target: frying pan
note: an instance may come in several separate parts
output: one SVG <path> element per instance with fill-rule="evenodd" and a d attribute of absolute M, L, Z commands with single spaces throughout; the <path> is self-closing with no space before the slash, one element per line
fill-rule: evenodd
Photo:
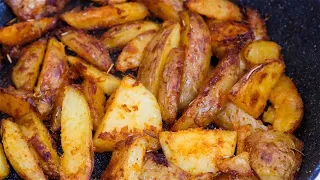
<path fill-rule="evenodd" d="M 312 180 L 316 178 L 320 172 L 320 79 L 320 0 L 239 0 L 235 2 L 242 7 L 250 7 L 258 9 L 261 14 L 268 18 L 267 27 L 270 38 L 281 45 L 283 49 L 282 52 L 285 58 L 286 66 L 286 72 L 293 80 L 296 84 L 299 91 L 303 99 L 305 107 L 305 115 L 301 126 L 297 131 L 295 135 L 305 143 L 303 154 L 304 154 L 302 165 L 297 177 L 298 180 Z M 92 179 L 99 179 L 102 172 L 107 165 L 110 159 L 111 153 L 103 153 L 99 154 L 95 154 L 95 167 L 92 175 Z M 0 72 L 0 87 L 6 87 L 11 84 L 10 76 L 12 65 L 6 63 Z M 14 17 L 11 11 L 2 0 L 0 0 L 0 25 L 4 25 Z M 11 174 L 5 179 L 21 179 L 11 167 Z"/>

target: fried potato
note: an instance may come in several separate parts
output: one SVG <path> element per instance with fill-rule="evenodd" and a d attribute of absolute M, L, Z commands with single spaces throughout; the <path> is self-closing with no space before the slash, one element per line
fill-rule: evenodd
<path fill-rule="evenodd" d="M 16 119 L 16 123 L 17 123 L 22 133 L 27 140 L 30 146 L 34 156 L 38 159 L 39 163 L 45 174 L 52 178 L 59 178 L 60 158 L 53 144 L 53 140 L 49 132 L 44 125 L 38 116 L 34 113 L 30 113 L 20 118 Z"/>
<path fill-rule="evenodd" d="M 234 175 L 239 175 L 247 177 L 253 176 L 253 172 L 251 169 L 249 162 L 249 154 L 248 152 L 244 152 L 232 158 L 223 159 L 219 161 L 218 162 L 217 166 L 220 172 L 221 172 Z"/>
<path fill-rule="evenodd" d="M 192 11 L 206 16 L 210 18 L 218 19 L 223 20 L 230 20 L 241 21 L 242 17 L 239 7 L 227 0 L 186 0 L 186 6 Z"/>
<path fill-rule="evenodd" d="M 47 40 L 45 39 L 40 39 L 24 49 L 24 50 L 16 65 L 13 67 L 12 74 L 12 80 L 14 84 L 17 89 L 21 89 L 29 91 L 33 91 L 34 88 L 39 74 L 40 68 L 41 65 L 45 54 L 45 52 L 47 45 Z"/>
<path fill-rule="evenodd" d="M 179 21 L 180 19 L 178 13 L 184 9 L 183 6 L 183 0 L 139 0 L 137 1 L 141 2 L 146 5 L 149 10 L 156 16 L 162 19 L 163 20 L 174 20 Z"/>
<path fill-rule="evenodd" d="M 273 117 L 267 121 L 273 124 L 273 129 L 279 131 L 285 132 L 292 133 L 298 128 L 301 122 L 304 112 L 304 108 L 302 99 L 298 92 L 297 88 L 291 79 L 287 75 L 282 75 L 272 91 L 270 92 L 269 100 L 273 105 L 263 114 L 263 120 L 265 120 L 267 115 Z M 272 109 L 271 112 L 269 109 Z"/>
<path fill-rule="evenodd" d="M 144 51 L 147 45 L 152 39 L 156 33 L 157 32 L 153 30 L 142 33 L 128 43 L 123 49 L 116 62 L 115 66 L 116 70 L 123 72 L 124 72 L 129 69 L 133 69 L 139 67 L 140 64 L 143 58 Z"/>
<path fill-rule="evenodd" d="M 118 142 L 126 138 L 131 135 L 148 134 L 158 137 L 158 133 L 162 131 L 162 122 L 160 110 L 159 106 L 155 97 L 140 83 L 136 80 L 127 76 L 126 75 L 121 82 L 118 88 L 109 98 L 107 102 L 107 108 L 106 113 L 96 131 L 94 137 L 94 143 L 95 151 L 98 152 L 110 151 L 114 150 L 114 145 Z"/>
<path fill-rule="evenodd" d="M 113 65 L 108 51 L 99 40 L 92 36 L 82 31 L 77 30 L 69 28 L 66 29 L 62 31 L 64 32 L 59 36 L 60 40 L 72 50 L 77 53 L 77 55 L 83 58 L 87 61 L 103 71 L 108 71 Z"/>
<path fill-rule="evenodd" d="M 257 40 L 269 40 L 265 23 L 265 20 L 261 18 L 261 17 L 257 10 L 252 10 L 254 9 L 247 8 L 246 10 L 247 20 L 250 27 L 253 31 L 254 35 L 254 39 Z"/>
<path fill-rule="evenodd" d="M 226 103 L 227 99 L 227 95 L 229 91 L 239 78 L 239 68 L 240 64 L 238 55 L 234 54 L 231 54 L 225 58 L 221 60 L 215 69 L 210 78 L 207 79 L 195 100 L 193 101 L 174 125 L 172 128 L 173 131 L 183 130 L 194 127 L 204 127 L 210 124 L 214 120 L 216 116 L 224 107 Z"/>
<path fill-rule="evenodd" d="M 164 27 L 159 31 L 157 33 L 154 37 L 148 44 L 145 50 L 145 53 L 138 72 L 138 80 L 150 91 L 157 97 L 161 79 L 164 67 L 166 63 L 169 52 L 174 48 L 178 46 L 180 39 L 180 24 L 172 22 L 173 23 L 167 22 L 165 27 Z"/>
<path fill-rule="evenodd" d="M 250 29 L 246 24 L 239 22 L 232 21 L 226 20 L 209 20 L 207 23 L 210 31 L 211 39 L 211 45 L 213 54 L 220 59 L 224 58 L 223 57 L 231 52 L 236 51 L 240 51 L 248 42 L 252 41 L 252 33 Z"/>
<path fill-rule="evenodd" d="M 245 139 L 249 136 L 254 132 L 257 130 L 255 129 L 250 125 L 242 125 L 244 126 L 240 126 L 237 130 L 237 143 L 236 154 L 238 155 L 244 152 L 246 152 L 245 143 Z"/>
<path fill-rule="evenodd" d="M 233 156 L 235 150 L 237 134 L 235 131 L 212 130 L 192 129 L 176 132 L 168 132 L 170 131 L 161 132 L 159 137 L 161 146 L 166 157 L 168 161 L 176 165 L 182 169 L 194 175 L 205 173 L 209 173 L 209 172 L 214 174 L 218 172 L 217 164 L 218 158 L 227 158 Z"/>
<path fill-rule="evenodd" d="M 97 130 L 96 129 L 100 123 L 105 113 L 105 109 L 106 99 L 104 91 L 99 87 L 98 86 L 96 82 L 93 79 L 85 78 L 82 84 L 82 91 L 88 103 L 89 107 L 91 111 L 92 121 L 93 126 L 93 130 Z"/>
<path fill-rule="evenodd" d="M 22 45 L 32 41 L 40 37 L 49 30 L 53 28 L 56 24 L 57 22 L 57 18 L 53 18 L 51 17 L 49 18 L 42 18 L 42 19 L 23 22 L 17 23 L 6 27 L 0 28 L 0 44 L 6 45 L 9 46 Z"/>
<path fill-rule="evenodd" d="M 62 105 L 64 94 L 64 87 L 63 87 L 59 89 L 54 101 L 54 106 L 52 112 L 50 126 L 50 131 L 55 132 L 59 131 L 61 127 L 61 117 Z"/>
<path fill-rule="evenodd" d="M 111 159 L 109 164 L 108 164 L 107 168 L 103 173 L 101 179 L 104 180 L 114 179 L 131 180 L 138 180 L 139 175 L 142 169 L 143 163 L 147 148 L 146 147 L 146 140 L 142 137 L 129 136 L 128 138 L 123 140 L 116 144 L 115 150 L 112 153 Z"/>
<path fill-rule="evenodd" d="M 48 43 L 46 53 L 43 62 L 42 69 L 39 76 L 37 84 L 35 88 L 35 96 L 39 99 L 36 102 L 37 108 L 41 115 L 45 116 L 48 115 L 52 108 L 54 99 L 59 89 L 66 82 L 68 66 L 64 46 L 61 42 L 57 41 L 55 38 L 51 38 Z"/>
<path fill-rule="evenodd" d="M 270 41 L 266 41 L 260 40 L 262 41 L 254 41 L 252 42 L 242 49 L 241 54 L 245 59 L 248 64 L 250 64 L 249 68 L 255 65 L 261 64 L 271 59 L 276 59 L 280 58 L 281 52 L 281 48 L 277 43 Z"/>
<path fill-rule="evenodd" d="M 229 94 L 229 98 L 231 102 L 242 109 L 247 113 L 254 117 L 254 118 L 258 118 L 260 114 L 264 111 L 268 98 L 272 89 L 278 81 L 284 70 L 285 66 L 283 62 L 279 60 L 275 59 L 256 66 L 243 76 L 231 89 Z"/>
<path fill-rule="evenodd" d="M 71 86 L 67 86 L 64 92 L 64 96 L 62 105 L 61 120 L 61 143 L 63 151 L 63 155 L 61 161 L 61 167 L 60 174 L 62 179 L 90 179 L 94 164 L 93 156 L 92 135 L 92 124 L 89 106 L 88 105 L 83 94 L 78 90 Z"/>
<path fill-rule="evenodd" d="M 294 176 L 299 168 L 302 160 L 302 155 L 303 143 L 298 139 L 292 135 L 283 133 L 278 131 L 264 131 L 266 132 L 257 131 L 246 138 L 246 146 L 247 150 L 250 154 L 250 164 L 253 169 L 260 179 L 264 180 L 271 179 L 277 180 L 290 179 L 294 179 Z"/>
<path fill-rule="evenodd" d="M 183 70 L 180 89 L 179 108 L 181 110 L 185 109 L 197 95 L 199 91 L 200 87 L 205 79 L 209 68 L 211 58 L 210 35 L 208 28 L 206 24 L 200 15 L 190 12 L 185 12 L 180 13 L 183 24 L 181 35 L 181 44 L 185 49 L 185 59 L 183 65 Z"/>
<path fill-rule="evenodd" d="M 94 2 L 102 5 L 111 4 L 115 4 L 124 3 L 128 1 L 126 0 L 91 0 Z"/>
<path fill-rule="evenodd" d="M 136 21 L 134 22 L 128 23 L 116 26 L 112 28 L 107 31 L 102 35 L 101 40 L 106 48 L 110 49 L 115 48 L 121 48 L 127 44 L 129 42 L 138 36 L 138 35 L 151 30 L 158 31 L 159 29 L 159 25 L 153 22 L 149 21 Z"/>
<path fill-rule="evenodd" d="M 180 85 L 182 76 L 185 53 L 184 48 L 175 48 L 170 51 L 170 52 L 167 59 L 167 63 L 165 66 L 160 84 L 158 99 L 158 101 L 161 111 L 162 118 L 167 124 L 172 125 L 176 120 L 178 112 L 178 106 L 180 94 Z"/>
<path fill-rule="evenodd" d="M 86 63 L 81 59 L 77 57 L 69 56 L 67 58 L 69 63 L 78 69 L 78 70 L 85 78 L 89 78 L 95 81 L 100 88 L 108 95 L 112 95 L 110 94 L 119 86 L 120 82 L 120 80 L 116 77 L 110 74 L 108 74 L 99 70 L 96 68 Z"/>
<path fill-rule="evenodd" d="M 34 156 L 17 124 L 16 124 L 8 119 L 4 119 L 1 123 L 2 143 L 3 143 L 4 151 L 10 163 L 15 170 L 21 178 L 26 179 L 33 180 L 31 179 L 43 180 L 47 179 L 39 165 L 37 160 Z"/>
<path fill-rule="evenodd" d="M 95 29 L 108 28 L 117 25 L 122 24 L 133 21 L 140 20 L 144 19 L 148 14 L 148 10 L 143 4 L 134 2 L 129 2 L 127 3 L 117 4 L 94 8 L 88 8 L 83 11 L 77 12 L 67 12 L 61 15 L 60 18 L 69 24 L 69 25 L 78 29 L 82 29 L 91 30 Z"/>
<path fill-rule="evenodd" d="M 3 179 L 8 176 L 10 172 L 10 168 L 6 158 L 2 144 L 0 142 L 0 179 Z"/>
<path fill-rule="evenodd" d="M 214 180 L 236 180 L 234 179 L 239 180 L 259 180 L 259 178 L 254 175 L 249 177 L 242 176 L 229 174 L 221 173 L 223 174 L 219 174 L 216 178 L 215 176 Z"/>

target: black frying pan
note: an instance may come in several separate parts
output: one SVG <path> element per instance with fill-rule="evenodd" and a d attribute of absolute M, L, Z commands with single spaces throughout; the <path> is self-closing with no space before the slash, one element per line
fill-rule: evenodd
<path fill-rule="evenodd" d="M 296 135 L 305 143 L 304 154 L 304 158 L 297 179 L 302 180 L 309 179 L 314 180 L 320 172 L 320 79 L 320 0 L 240 0 L 236 2 L 243 7 L 250 7 L 258 9 L 261 14 L 270 19 L 267 22 L 268 32 L 272 40 L 280 44 L 283 48 L 283 53 L 287 67 L 286 72 L 295 82 L 301 94 L 305 104 L 305 115 L 301 127 L 297 130 Z M 95 154 L 95 167 L 92 175 L 92 179 L 99 179 L 102 172 L 108 164 L 111 153 L 103 153 L 101 154 Z M 11 84 L 10 75 L 12 66 L 6 63 L 0 73 L 0 87 L 6 87 Z M 2 0 L 0 0 L 0 25 L 5 24 L 14 17 L 12 13 Z M 20 179 L 11 167 L 11 172 L 7 179 Z"/>

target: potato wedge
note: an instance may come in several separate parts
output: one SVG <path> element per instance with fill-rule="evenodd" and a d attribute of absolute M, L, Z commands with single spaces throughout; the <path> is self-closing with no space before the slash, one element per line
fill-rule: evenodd
<path fill-rule="evenodd" d="M 230 1 L 226 0 L 186 0 L 186 6 L 192 11 L 199 14 L 207 16 L 207 17 L 222 20 L 230 20 L 241 21 L 242 17 L 239 7 L 238 7 Z"/>
<path fill-rule="evenodd" d="M 159 106 L 160 106 L 162 118 L 167 124 L 172 125 L 176 120 L 178 112 L 178 106 L 180 94 L 180 85 L 182 76 L 184 59 L 185 55 L 185 52 L 183 48 L 175 48 L 170 51 L 170 52 L 167 59 L 167 63 L 165 66 L 160 84 L 158 99 Z"/>
<path fill-rule="evenodd" d="M 284 63 L 280 60 L 274 59 L 257 66 L 256 66 L 243 76 L 231 89 L 229 94 L 229 98 L 231 102 L 242 109 L 247 113 L 254 117 L 254 118 L 258 118 L 260 114 L 264 111 L 267 101 L 271 91 L 277 82 L 284 71 L 285 67 Z"/>
<path fill-rule="evenodd" d="M 90 179 L 94 164 L 93 156 L 92 135 L 92 124 L 89 106 L 88 105 L 83 94 L 78 90 L 71 86 L 65 87 L 63 102 L 62 104 L 61 121 L 61 143 L 63 151 L 64 152 L 61 161 L 61 167 L 60 174 L 62 179 L 86 179 Z"/>
<path fill-rule="evenodd" d="M 106 48 L 110 49 L 115 48 L 121 48 L 127 44 L 129 42 L 137 37 L 138 35 L 151 30 L 158 31 L 159 29 L 159 25 L 153 22 L 149 21 L 137 21 L 129 23 L 128 23 L 121 25 L 116 26 L 112 28 L 107 31 L 102 35 L 101 40 Z"/>
<path fill-rule="evenodd" d="M 162 19 L 163 20 L 174 20 L 179 21 L 180 19 L 178 13 L 184 9 L 183 6 L 183 0 L 139 0 L 137 1 L 141 2 L 146 5 L 149 10 L 156 16 Z"/>
<path fill-rule="evenodd" d="M 47 45 L 47 40 L 45 39 L 41 39 L 28 46 L 22 53 L 22 54 L 17 63 L 13 68 L 12 73 L 12 80 L 16 88 L 25 90 L 30 91 L 32 92 L 36 84 L 40 69 L 45 53 L 45 52 Z"/>
<path fill-rule="evenodd" d="M 0 144 L 0 179 L 4 179 L 5 178 L 9 175 L 10 171 L 10 168 L 6 158 L 2 144 L 1 142 Z"/>
<path fill-rule="evenodd" d="M 269 40 L 265 23 L 265 20 L 261 18 L 261 17 L 258 11 L 253 9 L 248 8 L 247 7 L 246 12 L 248 23 L 250 27 L 253 31 L 254 35 L 254 39 L 257 40 Z"/>
<path fill-rule="evenodd" d="M 36 102 L 37 108 L 41 115 L 46 116 L 51 111 L 53 104 L 54 99 L 58 92 L 59 88 L 66 82 L 67 76 L 68 65 L 65 52 L 64 45 L 60 42 L 55 39 L 56 38 L 51 38 L 48 43 L 46 52 L 41 71 L 38 80 L 37 85 L 35 88 L 35 96 L 39 99 Z"/>
<path fill-rule="evenodd" d="M 117 179 L 121 178 L 123 180 L 138 180 L 139 175 L 142 169 L 143 164 L 145 155 L 147 150 L 146 145 L 147 144 L 146 140 L 142 137 L 129 136 L 128 138 L 123 140 L 116 144 L 115 150 L 113 151 L 110 162 L 107 167 L 107 168 L 103 173 L 101 178 L 102 180 Z"/>
<path fill-rule="evenodd" d="M 10 26 L 0 28 L 0 44 L 6 45 L 9 46 L 22 45 L 32 41 L 40 37 L 49 30 L 53 28 L 56 24 L 57 22 L 57 18 L 53 18 L 49 17 L 51 18 L 44 18 L 37 20 L 22 22 L 14 24 Z"/>
<path fill-rule="evenodd" d="M 126 138 L 131 135 L 151 134 L 155 137 L 158 137 L 158 133 L 162 131 L 162 120 L 159 106 L 155 97 L 140 83 L 136 80 L 127 76 L 126 75 L 121 82 L 118 88 L 109 98 L 107 102 L 107 108 L 106 113 L 97 130 L 95 133 L 93 142 L 94 142 L 95 151 L 98 152 L 110 151 L 114 150 L 114 145 L 118 142 Z"/>
<path fill-rule="evenodd" d="M 177 132 L 168 132 L 170 131 L 161 132 L 159 137 L 161 146 L 165 155 L 169 162 L 174 164 L 193 175 L 197 175 L 203 173 L 211 173 L 215 174 L 218 172 L 217 163 L 219 158 L 225 158 L 232 157 L 235 151 L 236 142 L 237 134 L 235 131 L 211 130 L 193 129 L 186 130 Z"/>
<path fill-rule="evenodd" d="M 96 130 L 102 119 L 105 113 L 106 98 L 105 95 L 104 91 L 99 87 L 98 86 L 96 82 L 93 79 L 85 78 L 82 84 L 82 91 L 88 103 L 89 107 L 91 111 L 92 121 L 93 126 L 93 130 Z"/>
<path fill-rule="evenodd" d="M 139 35 L 131 41 L 124 47 L 115 64 L 115 68 L 119 71 L 124 72 L 129 69 L 133 69 L 139 67 L 140 64 L 143 58 L 144 51 L 147 45 L 152 39 L 156 33 L 157 32 L 153 30 L 145 32 Z"/>
<path fill-rule="evenodd" d="M 174 48 L 178 46 L 180 39 L 180 23 L 169 23 L 159 31 L 157 33 L 153 38 L 148 44 L 145 50 L 145 54 L 138 72 L 138 80 L 150 91 L 158 98 L 158 92 L 163 71 L 164 67 L 166 63 L 169 52 Z"/>
<path fill-rule="evenodd" d="M 218 160 L 217 166 L 220 172 L 221 172 L 233 175 L 240 175 L 246 177 L 248 177 L 253 176 L 253 172 L 251 169 L 249 161 L 249 154 L 248 152 L 244 152 L 234 157 L 220 160 L 219 162 Z"/>
<path fill-rule="evenodd" d="M 122 24 L 133 21 L 140 20 L 144 19 L 148 14 L 148 10 L 143 4 L 134 2 L 129 2 L 127 3 L 117 4 L 94 8 L 87 8 L 86 10 L 78 12 L 67 12 L 61 15 L 60 18 L 69 24 L 69 25 L 78 29 L 82 29 L 91 30 L 95 29 L 108 28 L 117 25 Z"/>
<path fill-rule="evenodd" d="M 64 94 L 64 87 L 63 87 L 59 89 L 54 101 L 54 105 L 51 116 L 50 129 L 50 131 L 55 132 L 59 131 L 61 127 L 61 117 L 62 105 Z"/>
<path fill-rule="evenodd" d="M 108 71 L 113 65 L 108 51 L 99 40 L 92 36 L 82 31 L 77 30 L 69 28 L 65 29 L 64 29 L 62 34 L 60 34 L 60 40 L 72 50 L 77 53 L 77 55 L 81 57 L 98 68 L 103 71 Z"/>
<path fill-rule="evenodd" d="M 227 95 L 229 91 L 239 78 L 239 68 L 240 64 L 239 62 L 239 58 L 237 54 L 228 54 L 230 55 L 221 60 L 215 69 L 210 78 L 207 79 L 195 100 L 193 101 L 174 125 L 172 128 L 173 131 L 183 130 L 194 127 L 204 127 L 210 124 L 214 120 L 216 116 L 224 107 L 227 99 Z"/>
<path fill-rule="evenodd" d="M 89 78 L 94 80 L 97 84 L 107 95 L 111 95 L 114 90 L 119 86 L 120 82 L 120 80 L 116 77 L 110 74 L 108 74 L 99 70 L 96 68 L 86 63 L 81 59 L 77 57 L 69 56 L 67 58 L 69 63 L 77 69 L 85 78 Z"/>
<path fill-rule="evenodd" d="M 47 179 L 39 165 L 37 160 L 34 156 L 25 139 L 25 138 L 20 130 L 18 125 L 8 119 L 4 119 L 1 123 L 2 143 L 3 143 L 4 151 L 10 163 L 15 170 L 21 178 L 30 180 L 34 179 L 41 180 L 45 180 Z"/>
<path fill-rule="evenodd" d="M 279 131 L 290 133 L 293 133 L 299 126 L 301 122 L 304 112 L 304 108 L 302 99 L 298 92 L 297 88 L 291 79 L 287 75 L 282 75 L 272 91 L 270 92 L 269 100 L 273 105 L 263 114 L 263 120 L 265 120 L 266 116 L 273 117 L 267 121 L 273 124 L 273 129 Z M 269 109 L 274 109 L 270 111 Z"/>
<path fill-rule="evenodd" d="M 206 78 L 209 67 L 212 54 L 210 44 L 210 34 L 208 28 L 206 24 L 200 15 L 190 12 L 182 12 L 180 14 L 183 24 L 181 36 L 181 44 L 185 49 L 185 58 L 183 66 L 183 70 L 180 89 L 179 108 L 181 110 L 185 109 L 197 95 L 199 91 L 200 87 Z"/>
<path fill-rule="evenodd" d="M 126 0 L 91 0 L 94 2 L 98 4 L 104 5 L 111 4 L 115 4 L 124 3 L 128 1 Z"/>
<path fill-rule="evenodd" d="M 49 132 L 44 125 L 38 116 L 34 113 L 30 113 L 20 118 L 16 119 L 16 123 L 17 123 L 22 133 L 27 140 L 35 157 L 37 158 L 39 162 L 41 167 L 46 175 L 47 175 L 51 178 L 59 178 L 60 158 L 53 144 L 53 140 Z"/>

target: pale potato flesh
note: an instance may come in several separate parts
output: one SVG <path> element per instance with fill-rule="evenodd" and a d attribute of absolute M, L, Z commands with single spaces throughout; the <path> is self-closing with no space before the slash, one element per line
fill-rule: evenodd
<path fill-rule="evenodd" d="M 249 154 L 248 152 L 244 152 L 234 157 L 230 158 L 223 159 L 219 161 L 217 166 L 218 166 L 219 171 L 228 174 L 235 175 L 239 175 L 247 177 L 253 176 L 253 172 L 250 166 L 249 159 Z"/>
<path fill-rule="evenodd" d="M 3 179 L 8 176 L 10 172 L 10 168 L 6 158 L 2 143 L 0 143 L 0 179 Z"/>

